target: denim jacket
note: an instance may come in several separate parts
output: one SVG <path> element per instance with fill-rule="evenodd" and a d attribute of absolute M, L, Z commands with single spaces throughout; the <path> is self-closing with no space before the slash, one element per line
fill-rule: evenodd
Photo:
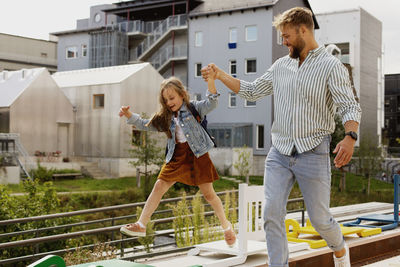
<path fill-rule="evenodd" d="M 183 104 L 178 112 L 178 116 L 181 128 L 187 140 L 189 146 L 194 154 L 197 158 L 208 152 L 214 145 L 207 133 L 192 115 L 185 104 Z M 197 101 L 191 100 L 202 119 L 217 106 L 219 94 L 208 94 L 206 100 Z M 145 126 L 150 120 L 141 118 L 139 114 L 132 113 L 132 116 L 126 122 L 135 126 L 138 130 L 153 131 L 158 131 L 153 125 Z M 168 163 L 173 157 L 176 142 L 175 139 L 175 133 L 176 125 L 174 119 L 171 118 L 170 130 L 173 137 L 167 139 L 168 152 L 166 156 L 166 163 Z"/>

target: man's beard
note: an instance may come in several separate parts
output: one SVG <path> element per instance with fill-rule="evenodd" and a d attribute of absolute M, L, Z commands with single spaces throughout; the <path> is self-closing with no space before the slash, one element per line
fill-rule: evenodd
<path fill-rule="evenodd" d="M 296 44 L 292 46 L 293 50 L 289 52 L 289 56 L 292 58 L 296 59 L 300 57 L 300 54 L 303 49 L 304 49 L 305 45 L 305 43 L 303 39 L 298 36 L 296 40 Z"/>

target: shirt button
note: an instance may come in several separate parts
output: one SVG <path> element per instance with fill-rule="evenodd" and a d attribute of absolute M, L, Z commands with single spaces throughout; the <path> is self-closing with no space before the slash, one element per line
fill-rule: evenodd
<path fill-rule="evenodd" d="M 186 137 L 189 137 L 188 133 L 187 135 L 186 133 Z"/>
<path fill-rule="evenodd" d="M 181 124 L 182 128 L 184 125 L 185 124 Z"/>

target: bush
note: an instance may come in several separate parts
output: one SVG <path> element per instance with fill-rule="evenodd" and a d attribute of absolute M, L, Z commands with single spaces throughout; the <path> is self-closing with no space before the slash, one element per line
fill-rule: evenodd
<path fill-rule="evenodd" d="M 54 172 L 54 170 L 52 169 L 48 169 L 45 167 L 41 166 L 39 162 L 37 164 L 37 169 L 35 169 L 31 172 L 31 176 L 38 180 L 41 184 L 42 183 L 49 181 L 52 181 L 52 176 Z"/>

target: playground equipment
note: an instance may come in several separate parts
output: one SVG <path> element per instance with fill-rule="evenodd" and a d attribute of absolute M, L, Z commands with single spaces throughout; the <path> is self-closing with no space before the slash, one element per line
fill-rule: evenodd
<path fill-rule="evenodd" d="M 319 236 L 319 234 L 314 228 L 308 218 L 305 227 L 300 227 L 300 224 L 295 220 L 291 219 L 287 219 L 285 222 L 287 237 L 288 241 L 301 243 L 305 243 L 309 244 L 310 248 L 314 249 L 323 247 L 328 245 L 324 239 L 315 239 L 315 236 Z M 340 225 L 343 236 L 354 234 L 356 234 L 360 237 L 364 237 L 374 235 L 381 233 L 382 229 L 378 228 L 374 228 L 352 227 L 348 227 Z M 308 239 L 309 238 L 299 238 L 299 234 L 305 234 L 312 235 L 312 238 Z"/>
<path fill-rule="evenodd" d="M 397 227 L 399 223 L 399 200 L 400 200 L 399 196 L 400 190 L 399 191 L 400 181 L 400 175 L 395 173 L 394 178 L 394 210 L 393 214 L 373 214 L 365 216 L 358 217 L 356 221 L 345 223 L 344 226 L 357 226 L 373 228 L 381 228 L 383 231 L 393 229 Z M 373 224 L 361 224 L 362 221 L 366 221 L 370 223 L 375 223 Z"/>
<path fill-rule="evenodd" d="M 265 199 L 263 186 L 249 186 L 246 184 L 239 184 L 239 220 L 238 239 L 233 247 L 229 247 L 223 240 L 200 244 L 195 246 L 195 248 L 189 251 L 188 255 L 197 255 L 202 251 L 216 252 L 231 255 L 230 257 L 205 264 L 202 264 L 203 267 L 213 267 L 234 266 L 244 263 L 249 255 L 261 253 L 266 253 L 267 249 L 265 239 L 263 212 L 263 206 Z M 289 251 L 292 252 L 307 249 L 308 245 L 304 243 L 289 243 Z"/>

